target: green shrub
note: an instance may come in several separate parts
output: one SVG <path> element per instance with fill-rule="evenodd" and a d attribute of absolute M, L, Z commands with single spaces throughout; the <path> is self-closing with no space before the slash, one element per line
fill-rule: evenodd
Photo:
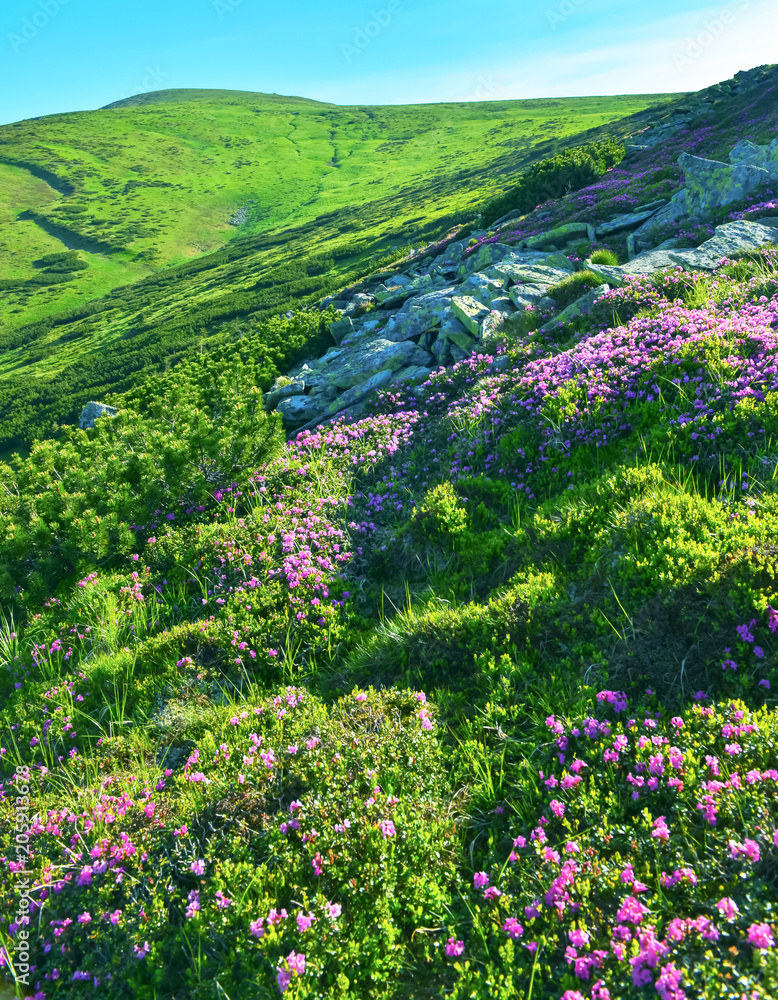
<path fill-rule="evenodd" d="M 151 521 L 157 508 L 177 511 L 180 505 L 197 506 L 209 501 L 216 486 L 242 480 L 273 454 L 283 441 L 280 416 L 266 413 L 256 383 L 257 367 L 236 362 L 231 367 L 216 370 L 207 355 L 176 370 L 175 376 L 135 393 L 135 398 L 116 400 L 122 408 L 115 418 L 99 418 L 92 430 L 65 428 L 61 440 L 35 442 L 29 456 L 0 466 L 6 488 L 0 501 L 0 586 L 5 593 L 17 586 L 52 584 L 68 571 L 85 570 L 128 551 L 135 538 L 128 525 Z"/>
<path fill-rule="evenodd" d="M 590 290 L 604 284 L 606 280 L 590 271 L 586 270 L 577 272 L 550 288 L 547 294 L 556 301 L 558 309 L 564 309 Z"/>
<path fill-rule="evenodd" d="M 620 162 L 624 155 L 624 146 L 610 138 L 606 140 L 564 150 L 535 164 L 523 174 L 518 184 L 485 203 L 481 212 L 482 218 L 488 223 L 514 210 L 526 213 L 548 200 L 559 198 L 570 192 L 594 183 L 608 168 Z"/>
<path fill-rule="evenodd" d="M 591 262 L 595 264 L 615 266 L 619 265 L 619 260 L 617 254 L 612 251 L 604 249 L 593 251 L 590 258 Z"/>

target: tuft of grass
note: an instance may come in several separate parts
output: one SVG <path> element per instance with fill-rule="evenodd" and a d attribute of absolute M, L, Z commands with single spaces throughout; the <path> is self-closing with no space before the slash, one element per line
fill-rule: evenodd
<path fill-rule="evenodd" d="M 617 254 L 610 250 L 600 249 L 593 252 L 590 258 L 592 263 L 597 264 L 613 266 L 617 266 L 619 263 L 619 259 Z"/>
<path fill-rule="evenodd" d="M 548 295 L 556 301 L 559 309 L 563 309 L 582 296 L 588 291 L 605 283 L 605 279 L 588 270 L 584 270 L 575 273 L 552 286 L 548 291 Z"/>

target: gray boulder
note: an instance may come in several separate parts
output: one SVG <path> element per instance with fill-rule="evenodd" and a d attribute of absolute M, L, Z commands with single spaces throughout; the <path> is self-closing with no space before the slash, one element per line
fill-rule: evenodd
<path fill-rule="evenodd" d="M 491 313 L 489 308 L 471 296 L 464 296 L 455 296 L 451 302 L 451 309 L 454 315 L 474 337 L 479 337 L 481 333 L 481 323 Z"/>
<path fill-rule="evenodd" d="M 649 219 L 657 213 L 655 209 L 640 211 L 618 215 L 597 227 L 596 234 L 598 238 L 609 235 L 613 233 L 638 226 Z"/>
<path fill-rule="evenodd" d="M 546 295 L 546 293 L 551 286 L 551 283 L 536 283 L 529 282 L 513 285 L 509 291 L 509 295 L 511 300 L 518 309 L 526 309 L 529 305 L 536 306 Z"/>
<path fill-rule="evenodd" d="M 367 397 L 370 393 L 387 385 L 395 378 L 395 372 L 383 369 L 361 383 L 350 388 L 326 406 L 326 415 L 333 415 L 356 404 Z"/>
<path fill-rule="evenodd" d="M 396 384 L 417 379 L 425 379 L 429 377 L 430 373 L 430 369 L 423 366 L 409 366 L 394 374 L 391 380 L 391 384 Z"/>
<path fill-rule="evenodd" d="M 103 416 L 114 417 L 117 415 L 117 409 L 102 403 L 90 401 L 83 408 L 79 420 L 79 427 L 83 429 L 95 428 L 95 420 Z"/>
<path fill-rule="evenodd" d="M 700 217 L 711 211 L 736 201 L 744 200 L 761 188 L 767 185 L 771 179 L 770 173 L 764 168 L 745 162 L 728 164 L 683 153 L 677 160 L 682 168 L 686 179 L 687 209 L 692 216 Z"/>
<path fill-rule="evenodd" d="M 763 145 L 757 145 L 746 139 L 740 140 L 732 149 L 728 155 L 731 165 L 742 163 L 764 168 L 774 176 L 778 171 L 778 137 L 769 144 Z"/>
<path fill-rule="evenodd" d="M 461 284 L 459 292 L 473 297 L 485 305 L 489 305 L 493 299 L 506 295 L 506 283 L 503 279 L 490 277 L 480 272 L 476 272 L 468 276 Z"/>
<path fill-rule="evenodd" d="M 450 347 L 451 343 L 444 334 L 439 334 L 436 340 L 431 346 L 431 352 L 438 366 L 445 366 L 450 363 L 451 359 Z"/>
<path fill-rule="evenodd" d="M 473 353 L 472 349 L 463 349 L 454 344 L 453 343 L 450 347 L 452 362 L 455 364 L 464 360 L 469 357 Z"/>
<path fill-rule="evenodd" d="M 500 265 L 502 274 L 509 284 L 518 285 L 520 293 L 524 284 L 551 286 L 569 277 L 574 269 L 572 264 L 565 258 L 570 268 L 563 268 L 540 263 L 536 264 L 513 265 L 506 262 Z"/>
<path fill-rule="evenodd" d="M 336 344 L 340 345 L 344 339 L 352 333 L 354 329 L 353 323 L 350 317 L 344 317 L 329 324 L 328 329 Z"/>
<path fill-rule="evenodd" d="M 409 340 L 439 326 L 450 306 L 452 297 L 456 290 L 455 286 L 448 286 L 409 299 L 397 313 L 391 318 L 382 332 L 385 339 L 397 343 Z"/>
<path fill-rule="evenodd" d="M 577 317 L 588 315 L 597 301 L 611 289 L 607 283 L 590 290 L 576 300 L 549 321 L 541 328 L 541 332 L 547 332 L 559 328 Z"/>
<path fill-rule="evenodd" d="M 729 152 L 728 157 L 730 164 L 745 163 L 755 163 L 761 167 L 767 147 L 758 145 L 747 139 L 740 139 Z"/>
<path fill-rule="evenodd" d="M 514 247 L 498 243 L 487 243 L 479 247 L 477 251 L 462 261 L 457 273 L 462 280 L 469 274 L 483 269 L 510 257 L 515 251 Z"/>
<path fill-rule="evenodd" d="M 516 306 L 508 295 L 503 295 L 491 300 L 490 307 L 493 312 L 498 312 L 508 316 L 516 314 Z"/>
<path fill-rule="evenodd" d="M 467 238 L 455 242 L 448 245 L 443 253 L 434 258 L 433 267 L 443 269 L 456 268 L 461 263 L 463 255 L 471 239 Z"/>
<path fill-rule="evenodd" d="M 380 336 L 363 341 L 348 348 L 329 352 L 304 373 L 305 384 L 319 394 L 332 396 L 338 392 L 361 384 L 378 372 L 385 370 L 395 372 L 409 365 L 425 365 L 431 361 L 430 354 L 410 341 L 392 342 Z"/>
<path fill-rule="evenodd" d="M 638 227 L 634 232 L 636 242 L 643 240 L 651 240 L 655 234 L 674 225 L 688 214 L 687 197 L 687 190 L 683 188 L 672 196 L 669 203 L 660 209 Z"/>
<path fill-rule="evenodd" d="M 282 414 L 285 427 L 297 427 L 323 414 L 326 410 L 326 401 L 313 396 L 296 395 L 280 400 L 275 408 Z"/>
<path fill-rule="evenodd" d="M 686 268 L 696 268 L 708 270 L 715 270 L 721 258 L 730 256 L 737 251 L 754 249 L 766 243 L 778 244 L 778 228 L 773 228 L 758 222 L 741 220 L 717 226 L 714 236 L 695 249 L 668 251 L 668 255 L 673 262 L 680 264 Z"/>
<path fill-rule="evenodd" d="M 298 395 L 304 395 L 306 387 L 305 382 L 301 380 L 293 380 L 282 386 L 274 385 L 269 392 L 264 394 L 263 401 L 267 410 L 272 411 L 282 399 Z"/>

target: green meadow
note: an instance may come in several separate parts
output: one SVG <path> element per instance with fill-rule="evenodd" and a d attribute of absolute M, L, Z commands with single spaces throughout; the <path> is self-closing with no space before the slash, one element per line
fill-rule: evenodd
<path fill-rule="evenodd" d="M 57 423 L 72 423 L 85 399 L 132 386 L 143 369 L 160 370 L 206 339 L 235 336 L 235 323 L 251 324 L 274 313 L 307 304 L 367 272 L 410 243 L 424 243 L 474 219 L 487 194 L 506 189 L 525 166 L 566 146 L 638 130 L 662 114 L 671 96 L 659 95 L 382 107 L 339 107 L 294 97 L 223 91 L 162 91 L 96 111 L 57 115 L 0 127 L 0 451 L 23 447 Z M 80 270 L 52 270 L 41 263 L 51 254 L 76 250 Z"/>
<path fill-rule="evenodd" d="M 656 98 L 338 110 L 298 99 L 203 93 L 135 99 L 115 109 L 15 125 L 19 155 L 2 154 L 15 264 L 3 270 L 4 294 L 26 321 L 0 334 L 0 445 L 27 447 L 0 464 L 0 994 L 30 1000 L 538 1000 L 773 1000 L 778 990 L 778 244 L 735 251 L 705 272 L 670 267 L 624 281 L 570 321 L 546 322 L 599 277 L 575 244 L 546 314 L 532 305 L 511 315 L 459 361 L 371 393 L 363 409 L 290 436 L 260 396 L 276 376 L 331 345 L 336 310 L 316 301 L 370 271 L 370 286 L 412 266 L 446 269 L 449 250 L 464 273 L 539 231 L 596 221 L 666 196 L 683 182 L 679 153 L 725 156 L 740 139 L 769 143 L 778 132 L 777 82 L 732 88 L 673 135 L 575 187 L 575 155 L 546 162 L 566 191 L 505 225 L 485 216 L 493 196 L 529 197 L 516 176 L 539 156 L 638 129 L 668 109 L 640 110 Z M 118 411 L 87 431 L 67 425 L 87 398 L 106 398 Z M 761 204 L 727 204 L 719 216 L 773 218 L 776 190 Z M 403 262 L 403 251 L 457 229 L 462 241 Z M 715 217 L 678 235 L 695 246 L 707 239 Z M 64 298 L 100 278 L 93 301 L 74 306 Z M 597 260 L 616 262 L 626 246 L 618 234 Z M 26 261 L 16 226 L 33 227 Z M 389 321 L 384 301 L 366 318 Z"/>

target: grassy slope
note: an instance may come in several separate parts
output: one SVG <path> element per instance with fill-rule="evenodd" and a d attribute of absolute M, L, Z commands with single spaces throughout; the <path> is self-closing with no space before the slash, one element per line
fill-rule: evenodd
<path fill-rule="evenodd" d="M 654 96 L 394 107 L 339 107 L 301 99 L 237 92 L 168 91 L 145 103 L 135 99 L 98 111 L 52 116 L 2 127 L 0 137 L 0 276 L 24 278 L 34 273 L 30 265 L 39 255 L 69 247 L 83 247 L 92 266 L 72 283 L 46 291 L 14 291 L 0 307 L 0 329 L 14 328 L 82 303 L 149 273 L 149 269 L 202 256 L 237 238 L 308 223 L 322 216 L 404 194 L 394 228 L 429 222 L 440 215 L 462 210 L 488 180 L 515 170 L 546 146 L 630 115 L 667 98 Z M 428 187 L 456 178 L 457 184 L 414 212 L 413 206 Z M 340 237 L 334 218 L 317 227 L 321 246 Z M 389 229 L 384 216 L 363 234 L 377 241 Z M 238 227 L 229 222 L 241 207 L 247 216 Z M 476 172 L 472 185 L 462 184 L 462 171 Z"/>
<path fill-rule="evenodd" d="M 7 158 L 34 160 L 38 181 L 27 175 L 25 190 L 40 198 L 32 219 L 13 222 L 0 235 L 0 239 L 14 239 L 15 259 L 30 261 L 68 245 L 101 250 L 81 253 L 91 266 L 61 285 L 6 291 L 0 299 L 11 319 L 0 336 L 0 453 L 7 453 L 76 418 L 85 400 L 131 387 L 144 369 L 161 370 L 206 338 L 233 338 L 237 321 L 249 330 L 263 317 L 316 300 L 373 268 L 377 258 L 412 240 L 428 240 L 473 217 L 486 192 L 509 181 L 524 166 L 564 145 L 636 130 L 666 113 L 667 96 L 344 109 L 291 98 L 238 94 L 199 92 L 166 92 L 124 107 L 24 123 L 1 130 Z M 191 218 L 222 248 L 149 272 L 149 259 L 192 243 Z M 137 226 L 151 231 L 128 249 L 107 252 Z M 225 229 L 224 220 L 241 205 L 248 206 L 246 223 Z M 282 166 L 268 181 L 263 141 Z M 18 167 L 0 166 L 19 188 L 26 174 Z M 34 226 L 29 251 L 13 233 Z M 137 129 L 132 153 L 123 137 L 134 125 Z M 212 144 L 193 155 L 194 135 Z M 23 191 L 14 195 L 14 209 L 24 207 Z M 211 229 L 216 204 L 222 205 L 220 221 Z M 256 190 L 269 182 L 261 205 Z M 164 138 L 151 129 L 165 122 Z M 39 187 L 47 179 L 60 193 Z M 41 224 L 66 241 L 42 233 Z M 167 230 L 169 217 L 182 229 Z M 170 166 L 167 158 L 174 145 L 177 151 Z M 187 171 L 174 173 L 180 161 Z M 117 282 L 123 286 L 100 294 Z"/>
<path fill-rule="evenodd" d="M 712 1000 L 773 998 L 778 988 L 777 936 L 778 672 L 776 440 L 778 436 L 778 257 L 774 249 L 709 276 L 659 276 L 613 293 L 599 311 L 547 337 L 518 327 L 505 345 L 511 364 L 497 376 L 477 357 L 433 376 L 423 409 L 408 391 L 386 392 L 365 419 L 306 435 L 256 471 L 243 470 L 239 494 L 175 475 L 175 448 L 188 446 L 193 406 L 208 400 L 197 435 L 231 448 L 251 407 L 245 356 L 179 368 L 124 402 L 124 417 L 37 447 L 32 461 L 3 469 L 0 558 L 14 620 L 0 633 L 0 729 L 3 830 L 13 823 L 12 765 L 27 764 L 34 809 L 52 812 L 32 837 L 36 911 L 31 938 L 46 1000 L 71 1000 L 92 988 L 74 977 L 90 974 L 110 1000 L 267 1000 L 295 953 L 307 956 L 287 995 L 302 1000 L 491 1000 L 650 996 Z M 553 206 L 554 222 L 570 221 L 589 197 L 594 216 L 651 191 L 655 172 L 687 145 L 708 156 L 744 137 L 776 134 L 775 90 L 733 103 L 716 119 Z M 18 873 L 0 859 L 0 944 L 9 942 Z M 145 434 L 151 456 L 138 479 L 126 459 Z M 245 343 L 261 355 L 268 329 Z"/>

